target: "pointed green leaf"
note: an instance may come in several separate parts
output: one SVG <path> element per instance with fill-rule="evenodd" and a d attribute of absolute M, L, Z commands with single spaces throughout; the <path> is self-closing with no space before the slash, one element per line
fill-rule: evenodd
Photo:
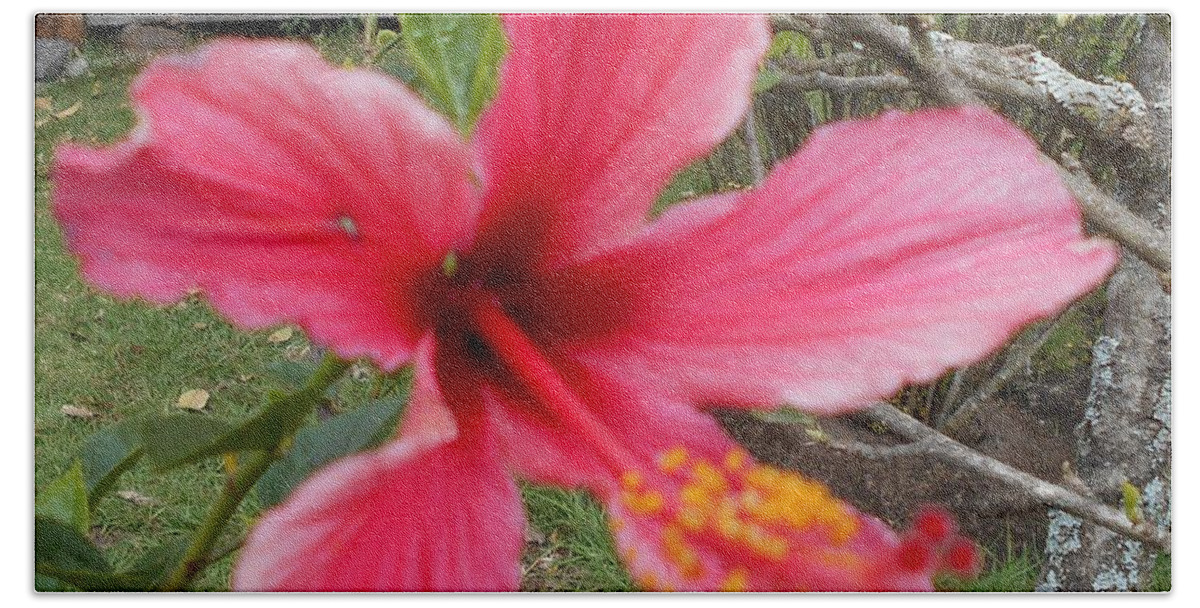
<path fill-rule="evenodd" d="M 77 460 L 68 472 L 46 485 L 37 495 L 35 501 L 35 513 L 38 517 L 52 519 L 69 526 L 82 535 L 86 535 L 90 527 L 87 494 L 81 463 Z"/>
<path fill-rule="evenodd" d="M 138 425 L 138 432 L 146 455 L 158 470 L 166 470 L 196 461 L 205 456 L 216 454 L 211 448 L 215 441 L 227 434 L 233 427 L 227 423 L 199 414 L 180 413 L 163 417 L 157 417 L 141 421 Z"/>
<path fill-rule="evenodd" d="M 183 560 L 186 551 L 190 544 L 190 539 L 186 537 L 179 537 L 168 541 L 148 551 L 139 558 L 131 569 L 121 573 L 128 583 L 138 588 L 147 590 L 156 588 L 173 568 Z"/>
<path fill-rule="evenodd" d="M 816 54 L 808 37 L 798 32 L 790 30 L 784 30 L 775 35 L 768 50 L 766 57 L 772 59 L 790 55 L 801 59 L 815 58 Z"/>
<path fill-rule="evenodd" d="M 141 440 L 134 423 L 123 423 L 108 427 L 90 436 L 85 443 L 81 454 L 82 474 L 87 491 L 89 504 L 94 506 L 96 502 L 112 485 L 119 476 L 134 465 L 142 456 Z"/>
<path fill-rule="evenodd" d="M 296 436 L 292 447 L 286 456 L 273 464 L 260 479 L 257 485 L 259 503 L 264 509 L 284 501 L 294 487 L 311 475 L 316 469 L 334 460 L 376 445 L 390 435 L 407 400 L 407 391 L 399 391 L 397 394 L 365 404 L 354 410 L 332 418 L 320 424 L 301 430 Z"/>
<path fill-rule="evenodd" d="M 111 567 L 100 552 L 73 526 L 65 524 L 55 519 L 35 516 L 35 588 L 40 591 L 61 591 L 69 589 L 62 582 L 84 590 L 119 590 L 130 588 L 120 578 L 113 575 Z"/>
<path fill-rule="evenodd" d="M 416 86 L 430 104 L 450 119 L 462 134 L 469 135 L 479 114 L 495 94 L 499 67 L 505 51 L 505 41 L 499 17 L 487 14 L 416 14 L 399 16 L 401 25 L 400 33 L 406 53 L 417 74 Z"/>
<path fill-rule="evenodd" d="M 783 73 L 775 68 L 764 67 L 758 73 L 753 89 L 755 94 L 761 93 L 770 90 L 779 84 L 783 79 Z"/>
<path fill-rule="evenodd" d="M 278 387 L 290 392 L 303 389 L 310 377 L 314 374 L 319 366 L 314 362 L 295 362 L 282 360 L 269 363 L 264 369 L 266 378 Z"/>

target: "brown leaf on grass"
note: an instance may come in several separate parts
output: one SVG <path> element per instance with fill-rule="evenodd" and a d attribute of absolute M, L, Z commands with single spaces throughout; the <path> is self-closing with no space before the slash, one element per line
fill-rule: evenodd
<path fill-rule="evenodd" d="M 89 409 L 73 405 L 65 405 L 61 407 L 61 412 L 65 415 L 69 417 L 85 419 L 92 419 L 99 415 Z"/>
<path fill-rule="evenodd" d="M 63 119 L 71 116 L 78 112 L 82 107 L 82 101 L 77 101 L 76 103 L 61 111 L 53 113 L 54 118 Z"/>
<path fill-rule="evenodd" d="M 140 506 L 148 506 L 153 504 L 157 501 L 153 498 L 142 494 L 133 490 L 122 490 L 116 492 L 116 495 L 122 499 L 137 505 Z"/>
<path fill-rule="evenodd" d="M 208 328 L 208 324 L 204 322 L 197 322 L 192 325 L 194 329 L 201 330 Z"/>
<path fill-rule="evenodd" d="M 192 389 L 181 394 L 175 406 L 180 409 L 186 409 L 196 411 L 204 410 L 209 398 L 209 392 L 203 389 Z"/>
<path fill-rule="evenodd" d="M 286 342 L 291 339 L 293 335 L 293 331 L 291 327 L 282 327 L 269 335 L 268 342 L 276 344 Z"/>
<path fill-rule="evenodd" d="M 47 97 L 35 97 L 35 109 L 40 110 L 49 110 L 52 106 L 52 102 L 51 98 Z"/>
<path fill-rule="evenodd" d="M 286 346 L 283 353 L 283 357 L 287 360 L 294 362 L 304 361 L 310 357 L 311 349 L 310 345 L 301 343 L 302 344 L 294 344 Z"/>

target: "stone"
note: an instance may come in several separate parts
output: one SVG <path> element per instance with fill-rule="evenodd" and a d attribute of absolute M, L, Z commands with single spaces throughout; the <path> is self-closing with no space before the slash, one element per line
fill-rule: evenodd
<path fill-rule="evenodd" d="M 70 62 L 75 45 L 68 40 L 55 38 L 35 38 L 35 82 L 47 82 L 55 80 L 63 74 Z"/>
<path fill-rule="evenodd" d="M 132 58 L 138 59 L 147 58 L 163 54 L 179 52 L 185 49 L 187 42 L 186 36 L 180 32 L 172 28 L 153 25 L 145 25 L 134 23 L 123 28 L 119 36 L 119 42 L 121 50 Z"/>

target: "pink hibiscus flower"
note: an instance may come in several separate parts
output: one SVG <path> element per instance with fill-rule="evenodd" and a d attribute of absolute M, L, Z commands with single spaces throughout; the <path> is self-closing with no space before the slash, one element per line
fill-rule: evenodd
<path fill-rule="evenodd" d="M 387 371 L 412 363 L 415 385 L 408 410 L 393 442 L 324 467 L 256 525 L 239 557 L 232 585 L 240 590 L 497 590 L 518 588 L 524 520 L 514 477 L 590 490 L 604 502 L 624 561 L 642 586 L 663 589 L 929 589 L 935 571 L 971 569 L 975 554 L 944 513 L 926 512 L 904 536 L 835 499 L 819 483 L 752 461 L 702 409 L 708 407 L 772 407 L 785 402 L 822 415 L 846 411 L 985 356 L 1025 323 L 1052 313 L 1101 282 L 1115 261 L 1114 246 L 1082 235 L 1077 207 L 1023 132 L 984 109 L 938 109 L 823 127 L 754 190 L 711 195 L 647 220 L 652 203 L 671 176 L 727 137 L 750 106 L 752 82 L 770 36 L 763 17 L 614 15 L 601 17 L 510 17 L 505 22 L 510 44 L 497 97 L 468 143 L 409 90 L 380 73 L 330 67 L 309 47 L 281 42 L 224 41 L 151 65 L 132 90 L 142 122 L 129 140 L 106 150 L 60 147 L 55 167 L 54 209 L 89 281 L 116 294 L 169 303 L 198 286 L 221 312 L 246 329 L 292 322 L 343 358 L 368 357 Z"/>

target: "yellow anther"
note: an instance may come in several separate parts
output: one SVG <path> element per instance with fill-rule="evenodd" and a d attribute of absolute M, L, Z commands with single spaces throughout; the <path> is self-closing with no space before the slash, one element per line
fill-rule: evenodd
<path fill-rule="evenodd" d="M 721 591 L 730 592 L 743 592 L 747 590 L 749 574 L 747 568 L 738 566 L 732 569 L 721 584 Z"/>
<path fill-rule="evenodd" d="M 624 520 L 617 518 L 609 518 L 607 523 L 609 528 L 611 532 L 616 533 L 622 531 L 626 526 Z"/>
<path fill-rule="evenodd" d="M 705 487 L 695 484 L 688 484 L 681 489 L 680 494 L 680 498 L 684 505 L 696 506 L 702 508 L 706 506 L 710 503 L 711 493 Z"/>
<path fill-rule="evenodd" d="M 631 565 L 632 563 L 636 561 L 637 555 L 637 550 L 633 547 L 628 547 L 622 551 L 622 555 L 627 565 Z"/>
<path fill-rule="evenodd" d="M 730 540 L 737 540 L 742 534 L 745 527 L 736 517 L 718 515 L 716 522 L 718 531 L 721 535 Z"/>
<path fill-rule="evenodd" d="M 725 477 L 721 471 L 706 461 L 699 461 L 694 465 L 693 472 L 693 476 L 696 481 L 703 486 L 712 490 L 721 492 L 728 486 Z"/>
<path fill-rule="evenodd" d="M 661 512 L 665 504 L 665 500 L 662 494 L 657 491 L 651 491 L 639 494 L 631 492 L 624 494 L 624 502 L 627 507 L 636 514 L 641 515 L 652 515 Z"/>
<path fill-rule="evenodd" d="M 743 450 L 736 448 L 729 451 L 726 455 L 724 461 L 725 468 L 730 471 L 735 472 L 741 470 L 749 460 L 747 453 Z"/>
<path fill-rule="evenodd" d="M 653 591 L 660 590 L 660 584 L 657 576 L 653 573 L 645 573 L 637 577 L 637 582 L 640 589 Z"/>
<path fill-rule="evenodd" d="M 745 489 L 739 496 L 742 507 L 748 511 L 750 511 L 761 505 L 763 501 L 762 495 L 757 491 L 753 489 Z"/>
<path fill-rule="evenodd" d="M 638 489 L 641 485 L 643 480 L 641 474 L 637 471 L 632 470 L 624 472 L 621 476 L 620 481 L 623 488 L 630 491 Z"/>
<path fill-rule="evenodd" d="M 695 532 L 703 528 L 706 518 L 705 512 L 694 506 L 689 505 L 684 507 L 676 514 L 676 521 L 686 530 Z"/>
<path fill-rule="evenodd" d="M 681 446 L 676 446 L 671 448 L 661 455 L 659 459 L 659 465 L 661 470 L 666 473 L 673 473 L 682 467 L 687 462 L 688 456 L 686 449 Z"/>
<path fill-rule="evenodd" d="M 781 474 L 777 469 L 762 465 L 753 466 L 746 475 L 745 479 L 748 484 L 759 489 L 769 489 L 773 488 L 780 482 Z"/>

